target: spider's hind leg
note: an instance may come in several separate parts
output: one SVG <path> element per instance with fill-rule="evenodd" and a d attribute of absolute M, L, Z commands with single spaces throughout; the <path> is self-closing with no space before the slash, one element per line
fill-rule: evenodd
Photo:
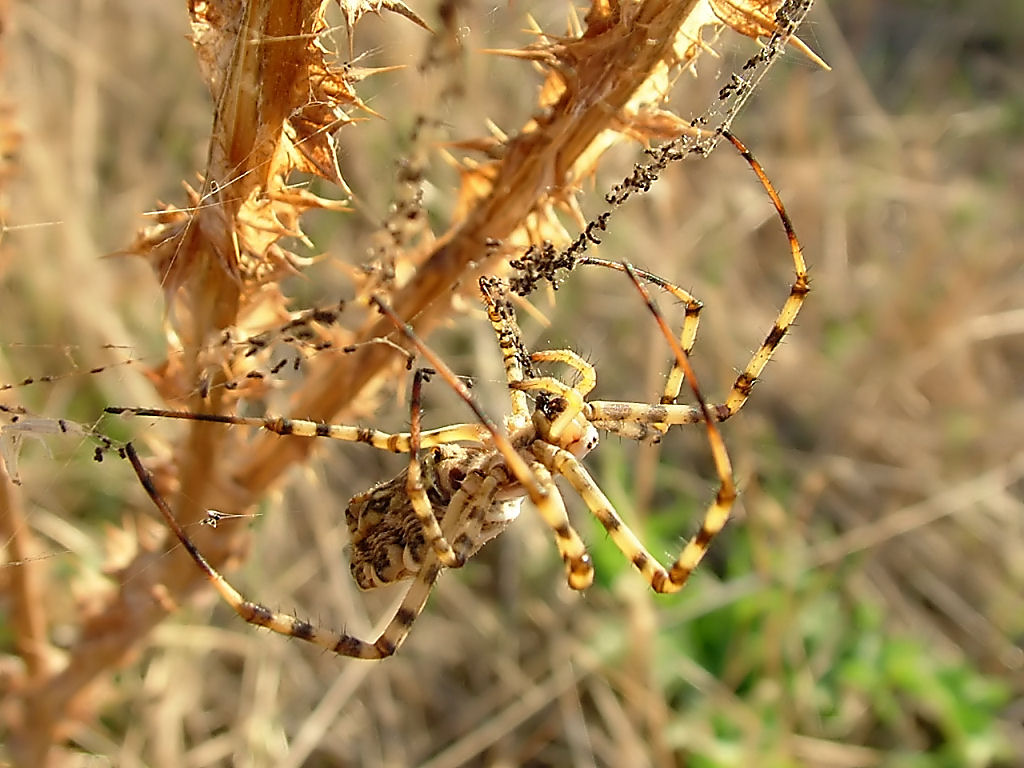
<path fill-rule="evenodd" d="M 363 659 L 381 659 L 393 654 L 406 637 L 413 622 L 422 610 L 441 568 L 433 551 L 429 552 L 406 596 L 394 616 L 377 639 L 371 643 L 344 632 L 328 630 L 288 614 L 277 612 L 261 604 L 248 600 L 231 585 L 220 572 L 209 563 L 191 540 L 171 511 L 166 501 L 158 491 L 149 472 L 142 463 L 132 444 L 128 443 L 124 451 L 142 485 L 179 541 L 227 604 L 246 622 L 269 629 L 274 632 L 306 641 L 339 655 Z"/>

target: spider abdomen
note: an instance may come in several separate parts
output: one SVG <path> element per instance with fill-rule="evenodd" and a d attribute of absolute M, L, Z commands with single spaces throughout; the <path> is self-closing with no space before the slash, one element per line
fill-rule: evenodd
<path fill-rule="evenodd" d="M 506 471 L 494 465 L 495 453 L 482 447 L 447 444 L 425 451 L 421 461 L 422 484 L 437 521 L 463 562 L 473 556 L 488 541 L 496 536 L 519 515 L 524 495 L 522 490 L 508 485 Z M 351 498 L 346 514 L 351 550 L 350 565 L 352 576 L 361 589 L 367 590 L 413 578 L 419 571 L 430 547 L 409 496 L 407 468 L 393 478 Z"/>

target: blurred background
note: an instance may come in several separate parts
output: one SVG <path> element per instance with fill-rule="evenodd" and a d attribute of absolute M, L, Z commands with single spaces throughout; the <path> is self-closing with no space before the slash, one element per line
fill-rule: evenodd
<path fill-rule="evenodd" d="M 582 596 L 567 589 L 555 548 L 539 519 L 529 513 L 460 572 L 446 574 L 398 656 L 380 664 L 341 659 L 243 624 L 209 592 L 180 607 L 95 694 L 100 711 L 69 737 L 83 765 L 535 766 L 1024 766 L 1024 448 L 1024 215 L 1024 6 L 1014 2 L 818 2 L 799 35 L 833 67 L 826 73 L 790 48 L 733 126 L 778 186 L 811 266 L 813 293 L 743 413 L 723 427 L 741 491 L 733 519 L 683 594 L 655 597 L 578 503 L 570 507 L 597 563 L 597 584 Z M 58 381 L 1 392 L 4 404 L 92 425 L 104 406 L 158 403 L 142 371 L 158 361 L 164 342 L 156 279 L 141 260 L 117 256 L 159 200 L 181 202 L 181 183 L 204 168 L 211 113 L 179 4 L 114 0 L 42 0 L 5 9 L 16 22 L 4 38 L 4 230 L 0 248 L 0 384 L 53 375 Z M 674 166 L 652 192 L 622 209 L 598 253 L 635 262 L 689 289 L 706 304 L 693 361 L 709 398 L 720 399 L 769 329 L 793 279 L 786 240 L 769 201 L 742 159 L 724 146 L 709 159 Z M 403 590 L 361 595 L 348 577 L 343 510 L 350 495 L 399 471 L 402 461 L 358 446 L 330 445 L 240 525 L 253 527 L 251 553 L 230 578 L 245 593 L 269 605 L 367 635 L 389 617 Z M 127 465 L 91 462 L 92 442 L 75 436 L 25 442 L 18 465 L 21 503 L 39 550 L 5 558 L 0 587 L 8 588 L 23 556 L 40 566 L 55 647 L 74 641 L 74 616 L 111 587 L 111 571 L 158 528 Z M 386 121 L 339 136 L 342 172 L 361 204 L 352 216 L 320 212 L 305 222 L 319 262 L 289 287 L 302 306 L 331 303 L 350 292 L 352 266 L 364 261 L 392 193 L 395 170 L 416 113 L 417 71 L 427 34 L 398 16 L 363 20 L 354 40 L 366 66 L 408 65 L 367 81 L 360 94 Z M 529 348 L 573 347 L 596 364 L 599 399 L 650 400 L 658 395 L 670 355 L 641 303 L 622 276 L 580 269 L 556 294 L 534 299 L 544 322 L 520 313 Z M 677 429 L 656 448 L 608 437 L 585 463 L 652 552 L 673 558 L 716 491 L 704 432 Z M 464 6 L 465 100 L 445 118 L 452 138 L 481 136 L 489 119 L 510 133 L 520 125 L 541 79 L 527 63 L 479 54 L 480 49 L 524 45 L 529 13 L 553 33 L 566 29 L 562 4 L 518 2 Z M 489 325 L 470 300 L 463 316 L 430 338 L 457 372 L 472 376 L 492 413 L 502 409 L 502 374 Z M 677 87 L 683 116 L 698 112 L 756 46 L 731 32 Z M 447 221 L 459 178 L 440 153 L 431 162 L 425 202 L 430 217 Z M 623 146 L 580 194 L 585 213 L 597 214 L 602 194 L 641 158 L 636 146 Z M 435 384 L 425 409 L 428 427 L 468 420 L 464 406 Z M 371 418 L 375 427 L 402 429 L 407 391 L 400 386 Z M 0 618 L 4 681 L 18 676 L 10 625 Z M 679 309 L 660 299 L 675 324 Z"/>

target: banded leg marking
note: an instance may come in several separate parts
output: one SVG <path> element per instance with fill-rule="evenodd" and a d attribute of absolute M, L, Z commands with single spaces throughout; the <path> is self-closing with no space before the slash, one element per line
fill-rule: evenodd
<path fill-rule="evenodd" d="M 379 659 L 392 655 L 406 637 L 412 624 L 421 611 L 441 569 L 433 552 L 429 554 L 410 589 L 396 613 L 379 637 L 372 644 L 347 633 L 326 630 L 289 614 L 276 612 L 263 605 L 246 599 L 208 562 L 185 532 L 156 488 L 151 475 L 142 463 L 132 444 L 128 443 L 124 451 L 143 487 L 176 537 L 227 604 L 246 622 L 267 628 L 277 633 L 303 640 L 343 656 L 365 659 Z"/>

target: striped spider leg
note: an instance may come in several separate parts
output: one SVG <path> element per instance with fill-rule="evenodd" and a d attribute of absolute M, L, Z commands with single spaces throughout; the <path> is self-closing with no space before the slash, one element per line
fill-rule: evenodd
<path fill-rule="evenodd" d="M 733 416 L 746 402 L 753 387 L 785 335 L 793 324 L 810 290 L 810 282 L 807 268 L 800 243 L 780 196 L 761 165 L 743 143 L 728 131 L 722 131 L 722 136 L 728 140 L 748 163 L 769 197 L 786 233 L 793 261 L 795 278 L 787 298 L 766 338 L 735 381 L 725 402 L 712 408 L 715 416 L 720 421 Z"/>

